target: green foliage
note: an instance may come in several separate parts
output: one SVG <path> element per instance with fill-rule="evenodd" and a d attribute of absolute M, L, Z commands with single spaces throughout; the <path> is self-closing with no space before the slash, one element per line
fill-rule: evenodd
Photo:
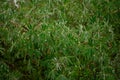
<path fill-rule="evenodd" d="M 117 28 L 113 26 L 119 25 L 119 16 L 118 14 L 119 10 L 118 3 L 113 0 L 112 1 L 106 0 L 25 0 L 25 2 L 20 1 L 18 2 L 19 8 L 15 7 L 13 1 L 0 1 L 1 6 L 0 9 L 0 80 L 115 80 L 120 78 L 119 76 L 120 72 L 119 65 L 120 65 L 119 56 L 120 51 L 119 50 L 119 36 L 118 38 L 119 30 L 114 32 Z M 118 5 L 117 7 L 114 5 Z"/>

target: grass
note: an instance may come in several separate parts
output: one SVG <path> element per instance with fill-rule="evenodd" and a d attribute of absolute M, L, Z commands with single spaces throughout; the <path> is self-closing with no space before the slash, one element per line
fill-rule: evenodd
<path fill-rule="evenodd" d="M 25 2 L 19 1 L 19 8 L 16 8 L 13 2 L 5 0 L 7 1 L 0 1 L 1 6 L 0 9 L 0 80 L 116 80 L 120 79 L 119 75 L 120 71 L 119 65 L 120 65 L 119 55 L 120 51 L 119 40 L 119 16 L 118 14 L 120 11 L 119 5 L 120 1 L 110 0 L 112 1 L 106 0 L 26 0 Z"/>

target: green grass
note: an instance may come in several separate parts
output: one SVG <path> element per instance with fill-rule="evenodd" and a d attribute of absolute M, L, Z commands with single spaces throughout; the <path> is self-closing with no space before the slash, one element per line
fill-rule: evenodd
<path fill-rule="evenodd" d="M 120 63 L 120 59 L 119 61 L 120 56 L 119 35 L 119 18 L 120 7 L 119 5 L 120 1 L 112 0 L 111 1 L 107 0 L 26 0 L 25 2 L 19 1 L 19 8 L 16 8 L 13 2 L 5 0 L 6 1 L 0 1 L 0 59 L 0 80 L 120 80 L 120 67 L 119 69 Z"/>

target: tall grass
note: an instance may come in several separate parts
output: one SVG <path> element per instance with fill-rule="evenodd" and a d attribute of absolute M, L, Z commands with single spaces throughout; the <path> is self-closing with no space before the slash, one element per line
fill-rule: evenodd
<path fill-rule="evenodd" d="M 116 80 L 120 78 L 119 75 L 119 52 L 120 54 L 119 47 L 119 41 L 117 36 L 119 31 L 118 30 L 116 34 L 114 31 L 115 25 L 119 25 L 119 22 L 115 23 L 116 22 L 112 23 L 114 14 L 116 14 L 115 20 L 118 21 L 117 14 L 119 10 L 118 6 L 115 6 L 114 3 L 118 4 L 119 2 L 115 2 L 115 0 L 110 1 L 108 0 L 27 0 L 24 2 L 20 1 L 18 2 L 19 8 L 16 8 L 13 2 L 5 0 L 7 1 L 0 1 L 1 6 L 0 9 L 0 80 Z"/>

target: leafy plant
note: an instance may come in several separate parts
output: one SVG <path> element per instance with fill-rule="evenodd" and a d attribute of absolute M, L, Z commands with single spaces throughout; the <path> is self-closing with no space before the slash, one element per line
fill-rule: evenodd
<path fill-rule="evenodd" d="M 118 17 L 119 7 L 114 5 L 119 5 L 113 0 L 112 1 L 106 0 L 50 0 L 26 0 L 25 2 L 19 1 L 19 8 L 15 7 L 13 1 L 3 1 L 5 2 L 0 1 L 1 5 L 0 10 L 0 80 L 114 80 L 119 79 L 119 50 L 119 41 L 117 36 L 120 31 L 114 32 L 116 30 L 115 25 L 119 25 L 119 21 Z M 117 22 L 112 23 L 115 19 Z M 114 14 L 113 12 L 117 10 Z"/>

